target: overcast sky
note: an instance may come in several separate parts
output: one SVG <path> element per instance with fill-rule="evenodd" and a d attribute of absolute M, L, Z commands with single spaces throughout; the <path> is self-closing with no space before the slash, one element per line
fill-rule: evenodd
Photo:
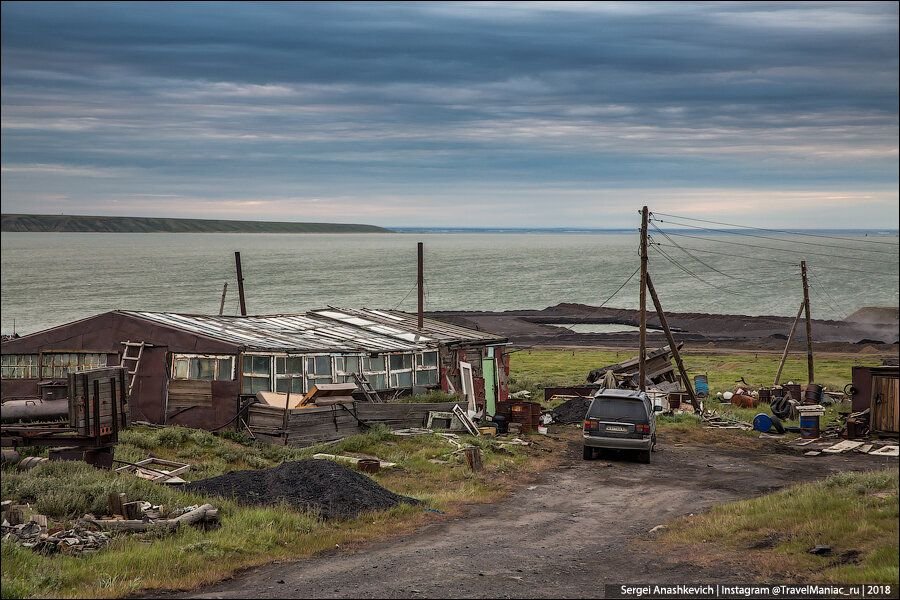
<path fill-rule="evenodd" d="M 2 2 L 2 211 L 21 212 L 352 222 L 394 225 L 631 227 L 642 203 L 661 211 L 768 226 L 883 227 L 898 222 L 898 3 L 735 3 L 335 4 L 185 3 L 119 4 Z"/>

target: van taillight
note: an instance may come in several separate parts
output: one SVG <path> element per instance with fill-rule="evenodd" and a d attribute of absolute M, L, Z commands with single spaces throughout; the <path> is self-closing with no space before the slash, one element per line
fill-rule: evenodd
<path fill-rule="evenodd" d="M 599 424 L 597 421 L 589 420 L 585 420 L 584 423 L 584 429 L 585 431 L 592 430 L 598 430 L 599 428 Z"/>
<path fill-rule="evenodd" d="M 650 432 L 650 425 L 648 424 L 636 424 L 635 427 L 635 432 L 638 433 L 645 434 L 649 434 Z"/>

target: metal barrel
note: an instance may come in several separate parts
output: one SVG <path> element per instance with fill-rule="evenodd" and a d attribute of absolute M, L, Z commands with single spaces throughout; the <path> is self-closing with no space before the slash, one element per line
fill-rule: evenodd
<path fill-rule="evenodd" d="M 820 437 L 820 415 L 800 415 L 800 429 L 801 437 L 807 439 L 814 439 Z"/>
<path fill-rule="evenodd" d="M 758 401 L 762 403 L 770 403 L 772 396 L 772 390 L 769 388 L 760 388 L 758 391 Z"/>
<path fill-rule="evenodd" d="M 803 403 L 806 404 L 818 404 L 822 399 L 824 390 L 823 386 L 813 383 L 809 383 L 806 388 Z"/>
<path fill-rule="evenodd" d="M 709 388 L 708 379 L 706 375 L 696 375 L 694 378 L 694 385 L 696 394 L 700 396 L 707 396 L 709 393 Z"/>
<path fill-rule="evenodd" d="M 19 462 L 17 466 L 19 470 L 29 470 L 34 468 L 39 465 L 46 463 L 49 459 L 45 457 L 33 457 L 27 457 L 23 459 Z"/>

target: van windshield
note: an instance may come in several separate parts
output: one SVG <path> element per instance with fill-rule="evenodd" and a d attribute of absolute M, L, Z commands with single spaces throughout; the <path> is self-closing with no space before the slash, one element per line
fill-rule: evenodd
<path fill-rule="evenodd" d="M 647 420 L 648 417 L 644 403 L 639 400 L 630 400 L 601 398 L 595 400 L 590 407 L 589 416 L 596 419 L 616 421 L 620 420 L 633 421 Z"/>

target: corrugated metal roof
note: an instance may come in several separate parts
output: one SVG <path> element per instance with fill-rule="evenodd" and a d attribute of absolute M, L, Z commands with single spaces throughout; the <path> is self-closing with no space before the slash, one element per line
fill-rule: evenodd
<path fill-rule="evenodd" d="M 416 330 L 416 317 L 395 311 L 359 311 L 331 308 L 326 310 L 297 314 L 245 316 L 219 316 L 156 312 L 119 311 L 124 314 L 148 320 L 166 326 L 235 344 L 246 350 L 257 350 L 319 352 L 409 352 L 429 348 L 452 341 L 501 342 L 506 340 L 473 330 L 428 320 L 421 334 Z"/>
<path fill-rule="evenodd" d="M 404 339 L 419 336 L 417 315 L 395 310 L 355 309 L 348 309 L 329 307 L 329 310 L 319 310 L 312 313 L 350 323 L 359 324 L 372 330 L 392 335 L 394 331 L 403 331 Z M 475 330 L 432 319 L 425 318 L 421 334 L 424 338 L 442 343 L 462 342 L 503 343 L 506 339 L 494 334 Z"/>

